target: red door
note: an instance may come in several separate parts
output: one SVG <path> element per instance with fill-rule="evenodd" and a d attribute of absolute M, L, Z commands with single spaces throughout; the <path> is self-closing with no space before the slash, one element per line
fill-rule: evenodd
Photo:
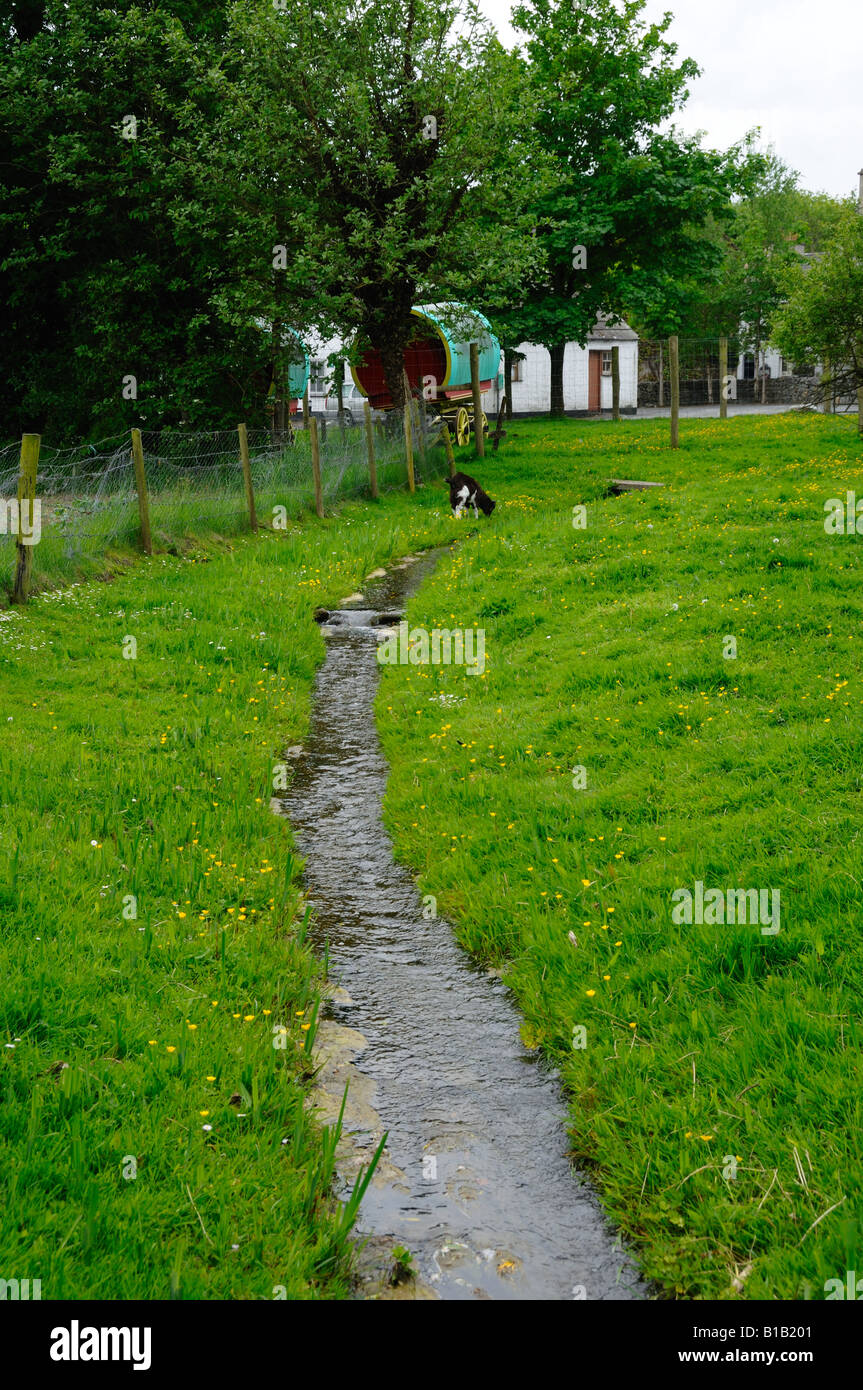
<path fill-rule="evenodd" d="M 601 408 L 601 384 L 602 358 L 603 354 L 601 350 L 589 350 L 589 378 L 588 411 L 593 412 L 599 412 Z"/>

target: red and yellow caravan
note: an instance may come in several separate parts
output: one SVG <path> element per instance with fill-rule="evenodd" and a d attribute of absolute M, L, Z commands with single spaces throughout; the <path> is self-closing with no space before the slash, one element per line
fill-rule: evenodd
<path fill-rule="evenodd" d="M 470 344 L 478 343 L 481 390 L 488 391 L 498 376 L 500 365 L 500 346 L 487 319 L 478 311 L 457 302 L 439 305 L 417 306 L 410 311 L 416 330 L 404 353 L 404 367 L 412 392 L 422 396 L 428 409 L 451 426 L 459 444 L 467 443 L 473 423 L 470 364 Z M 393 406 L 378 350 L 370 349 L 352 370 L 354 383 L 374 408 L 386 410 Z M 488 423 L 483 414 L 483 428 Z"/>

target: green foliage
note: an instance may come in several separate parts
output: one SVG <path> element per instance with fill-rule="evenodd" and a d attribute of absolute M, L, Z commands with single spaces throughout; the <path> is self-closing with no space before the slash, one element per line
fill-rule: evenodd
<path fill-rule="evenodd" d="M 710 215 L 697 235 L 709 244 L 711 264 L 706 263 L 696 275 L 678 274 L 671 279 L 666 293 L 628 306 L 627 319 L 646 337 L 664 337 L 673 332 L 693 338 L 728 336 L 742 350 L 757 353 L 771 340 L 775 316 L 788 291 L 789 271 L 803 263 L 802 258 L 820 254 L 836 231 L 848 203 L 825 194 L 812 194 L 798 187 L 798 175 L 784 165 L 772 149 L 762 153 L 755 148 L 753 138 L 748 138 L 741 170 L 743 193 L 719 219 Z"/>
<path fill-rule="evenodd" d="M 393 1264 L 389 1282 L 394 1286 L 415 1279 L 417 1273 L 410 1250 L 406 1246 L 397 1245 L 392 1248 Z"/>
<path fill-rule="evenodd" d="M 692 59 L 676 62 L 676 46 L 664 38 L 672 16 L 650 26 L 642 19 L 643 0 L 629 0 L 620 8 L 608 0 L 592 0 L 575 8 L 563 0 L 537 0 L 515 6 L 514 22 L 527 36 L 530 80 L 537 108 L 536 131 L 554 161 L 554 183 L 537 201 L 536 217 L 545 264 L 516 312 L 501 312 L 506 342 L 535 341 L 552 348 L 571 340 L 584 344 L 600 309 L 619 316 L 626 310 L 642 315 L 663 313 L 669 323 L 679 311 L 680 282 L 707 273 L 719 258 L 715 246 L 697 231 L 709 216 L 720 220 L 743 176 L 743 147 L 735 147 L 725 155 L 701 149 L 698 140 L 657 129 L 686 100 L 688 80 L 699 72 Z M 552 377 L 552 409 L 562 409 L 562 354 Z M 585 249 L 584 265 L 574 264 L 578 245 Z"/>
<path fill-rule="evenodd" d="M 429 0 L 333 0 L 322 15 L 293 0 L 281 12 L 263 1 L 236 11 L 221 99 L 224 115 L 213 149 L 227 153 L 236 180 L 232 202 L 263 229 L 245 240 L 254 250 L 234 291 L 239 303 L 263 306 L 270 277 L 263 227 L 277 228 L 277 240 L 289 247 L 289 272 L 281 293 L 294 308 L 380 349 L 393 396 L 401 400 L 402 351 L 412 331 L 408 312 L 415 301 L 513 294 L 522 269 L 534 256 L 526 207 L 541 163 L 524 102 L 524 65 L 503 49 L 471 0 L 440 5 Z"/>
<path fill-rule="evenodd" d="M 1 171 L 3 212 L 0 216 L 0 295 L 8 325 L 0 347 L 0 411 L 4 437 L 28 427 L 56 440 L 102 435 L 131 425 L 230 423 L 240 410 L 248 417 L 266 390 L 268 346 L 252 324 L 226 325 L 213 308 L 218 289 L 232 275 L 225 222 L 190 217 L 202 148 L 215 108 L 205 69 L 215 58 L 214 36 L 227 7 L 181 4 L 142 9 L 131 5 L 97 9 L 81 0 L 47 0 L 39 28 L 24 29 L 6 46 L 0 66 L 3 144 L 9 152 Z M 127 375 L 137 379 L 137 400 L 122 398 Z"/>
<path fill-rule="evenodd" d="M 531 133 L 522 62 L 503 49 L 471 0 L 440 6 L 425 0 L 332 1 L 312 9 L 294 0 L 278 11 L 269 0 L 242 6 L 183 4 L 94 8 L 83 0 L 48 0 L 43 7 L 14 6 L 0 69 L 1 136 L 10 152 L 0 176 L 0 296 L 10 323 L 0 351 L 2 434 L 33 428 L 57 441 L 145 426 L 266 422 L 263 402 L 272 377 L 281 388 L 297 334 L 340 330 L 381 347 L 397 399 L 410 307 L 418 299 L 512 295 L 535 252 L 526 211 L 543 162 Z M 137 399 L 122 397 L 127 376 L 136 377 Z M 135 139 L 124 138 L 124 118 L 133 116 Z M 438 122 L 433 139 L 423 137 L 428 118 Z"/>
<path fill-rule="evenodd" d="M 843 209 L 831 236 L 825 242 L 822 258 L 790 270 L 785 281 L 788 299 L 776 316 L 773 335 L 781 351 L 798 363 L 830 363 L 831 373 L 848 391 L 863 388 L 863 219 L 855 207 Z"/>

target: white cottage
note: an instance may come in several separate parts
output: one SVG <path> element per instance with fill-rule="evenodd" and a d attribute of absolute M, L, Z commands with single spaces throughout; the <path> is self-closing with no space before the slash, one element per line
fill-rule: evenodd
<path fill-rule="evenodd" d="M 600 314 L 584 348 L 571 341 L 566 345 L 563 370 L 564 404 L 567 413 L 583 415 L 612 409 L 612 347 L 620 347 L 620 407 L 622 412 L 635 413 L 637 409 L 638 364 L 638 335 L 624 322 L 609 327 L 605 316 Z M 517 350 L 525 356 L 523 360 L 513 364 L 512 385 L 512 409 L 514 415 L 547 413 L 550 408 L 551 364 L 548 349 L 536 344 L 520 343 Z"/>

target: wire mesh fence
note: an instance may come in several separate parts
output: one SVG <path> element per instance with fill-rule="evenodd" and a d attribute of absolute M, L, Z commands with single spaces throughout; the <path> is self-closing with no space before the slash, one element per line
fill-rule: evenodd
<path fill-rule="evenodd" d="M 723 388 L 723 376 L 728 377 L 725 388 L 727 404 L 740 406 L 817 405 L 823 403 L 822 372 L 820 367 L 793 364 L 773 349 L 731 338 L 727 339 L 727 369 L 722 373 L 720 338 L 679 338 L 680 407 L 718 406 Z M 639 409 L 668 408 L 670 404 L 670 361 L 667 341 L 641 339 L 639 343 L 638 402 Z"/>
<path fill-rule="evenodd" d="M 67 572 L 79 560 L 99 561 L 110 549 L 141 544 L 141 520 L 130 436 L 124 435 L 64 450 L 41 446 L 32 530 L 35 581 L 42 576 Z M 249 531 L 250 516 L 237 430 L 192 433 L 141 431 L 151 534 L 155 549 L 169 548 L 182 540 Z M 247 431 L 251 480 L 257 518 L 262 526 L 278 525 L 316 504 L 311 431 L 299 421 L 280 432 L 255 428 Z M 316 422 L 322 500 L 325 505 L 370 493 L 368 442 L 364 423 L 340 424 L 337 420 Z M 0 582 L 8 587 L 15 569 L 18 528 L 17 499 L 20 441 L 0 448 Z M 407 478 L 404 410 L 392 409 L 375 421 L 372 428 L 378 492 L 405 487 Z M 414 402 L 411 416 L 415 481 L 420 487 L 447 472 L 446 456 L 439 442 L 439 430 L 420 402 Z"/>
<path fill-rule="evenodd" d="M 680 407 L 718 410 L 725 376 L 726 404 L 739 408 L 822 406 L 825 398 L 825 372 L 821 365 L 797 365 L 771 348 L 748 344 L 738 337 L 727 339 L 727 369 L 722 369 L 721 338 L 678 338 Z M 613 406 L 613 350 L 617 347 L 620 409 L 623 416 L 646 415 L 671 408 L 671 366 L 669 341 L 640 338 L 626 325 L 602 326 L 584 344 L 566 343 L 558 369 L 563 411 L 572 417 L 610 414 Z M 524 342 L 507 354 L 508 392 L 514 414 L 537 418 L 550 414 L 553 384 L 552 355 L 545 346 Z M 837 408 L 855 408 L 856 392 L 840 389 L 837 378 Z"/>

